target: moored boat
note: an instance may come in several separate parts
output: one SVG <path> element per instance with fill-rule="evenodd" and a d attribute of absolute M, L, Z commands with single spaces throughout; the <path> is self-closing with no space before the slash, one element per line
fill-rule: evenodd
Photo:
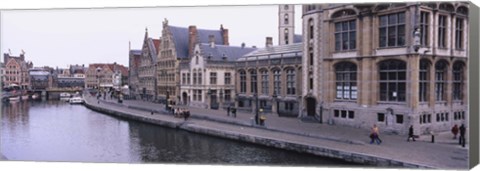
<path fill-rule="evenodd" d="M 84 103 L 84 99 L 82 97 L 76 96 L 78 97 L 73 97 L 69 99 L 69 103 L 72 104 L 83 104 Z"/>

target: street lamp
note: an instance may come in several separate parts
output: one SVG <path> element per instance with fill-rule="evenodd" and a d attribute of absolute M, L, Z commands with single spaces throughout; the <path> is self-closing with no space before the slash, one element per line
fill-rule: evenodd
<path fill-rule="evenodd" d="M 255 121 L 258 126 L 259 120 L 259 108 L 258 99 L 258 95 L 256 91 L 253 96 L 254 96 L 255 100 L 256 107 L 255 108 Z"/>

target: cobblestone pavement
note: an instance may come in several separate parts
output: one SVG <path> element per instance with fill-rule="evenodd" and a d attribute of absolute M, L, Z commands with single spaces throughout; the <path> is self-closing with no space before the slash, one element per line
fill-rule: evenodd
<path fill-rule="evenodd" d="M 406 136 L 381 134 L 381 138 L 383 142 L 379 145 L 375 144 L 369 144 L 369 131 L 352 127 L 323 124 L 312 122 L 303 122 L 297 118 L 280 117 L 272 114 L 266 114 L 266 126 L 252 126 L 253 113 L 237 112 L 237 117 L 227 116 L 227 111 L 223 110 L 213 110 L 189 107 L 192 117 L 188 120 L 189 124 L 196 124 L 227 131 L 235 131 L 260 136 L 265 136 L 288 140 L 293 140 L 300 143 L 316 145 L 333 149 L 338 149 L 349 152 L 364 154 L 414 163 L 436 168 L 449 169 L 466 169 L 468 166 L 468 144 L 465 148 L 458 145 L 458 140 L 453 139 L 451 134 L 448 132 L 439 133 L 435 138 L 435 143 L 431 143 L 431 136 L 422 136 L 414 142 L 406 142 Z M 135 100 L 126 100 L 121 104 L 112 99 L 100 100 L 99 104 L 103 107 L 116 108 L 123 110 L 128 110 L 132 112 L 141 113 L 147 117 L 161 117 L 164 119 L 174 119 L 178 122 L 184 121 L 179 118 L 175 118 L 164 110 L 165 106 L 161 104 Z M 89 100 L 98 100 L 93 97 L 85 97 Z M 155 115 L 150 115 L 153 110 Z"/>

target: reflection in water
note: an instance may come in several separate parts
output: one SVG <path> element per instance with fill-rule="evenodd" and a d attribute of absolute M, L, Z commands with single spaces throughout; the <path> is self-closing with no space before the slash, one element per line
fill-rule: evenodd
<path fill-rule="evenodd" d="M 91 111 L 80 105 L 72 105 L 59 101 L 50 101 L 46 102 L 19 102 L 12 104 L 6 103 L 2 104 L 1 150 L 4 155 L 11 160 L 60 161 L 85 162 L 165 163 L 225 164 L 241 165 L 246 164 L 312 165 L 348 164 L 340 161 L 321 158 L 311 155 L 302 154 L 245 143 L 197 134 L 190 133 L 185 131 L 173 129 L 132 121 L 128 121 Z"/>

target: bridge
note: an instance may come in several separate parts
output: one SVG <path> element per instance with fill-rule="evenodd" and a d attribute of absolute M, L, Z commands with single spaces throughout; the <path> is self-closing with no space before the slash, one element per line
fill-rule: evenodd
<path fill-rule="evenodd" d="M 82 92 L 84 88 L 83 87 L 79 88 L 80 87 L 73 88 L 67 87 L 69 88 L 52 88 L 40 89 L 28 90 L 29 94 L 33 94 L 38 93 L 40 96 L 41 94 L 42 99 L 51 100 L 56 100 L 60 99 L 60 94 L 63 93 L 69 93 L 71 94 L 79 92 L 80 93 Z"/>

